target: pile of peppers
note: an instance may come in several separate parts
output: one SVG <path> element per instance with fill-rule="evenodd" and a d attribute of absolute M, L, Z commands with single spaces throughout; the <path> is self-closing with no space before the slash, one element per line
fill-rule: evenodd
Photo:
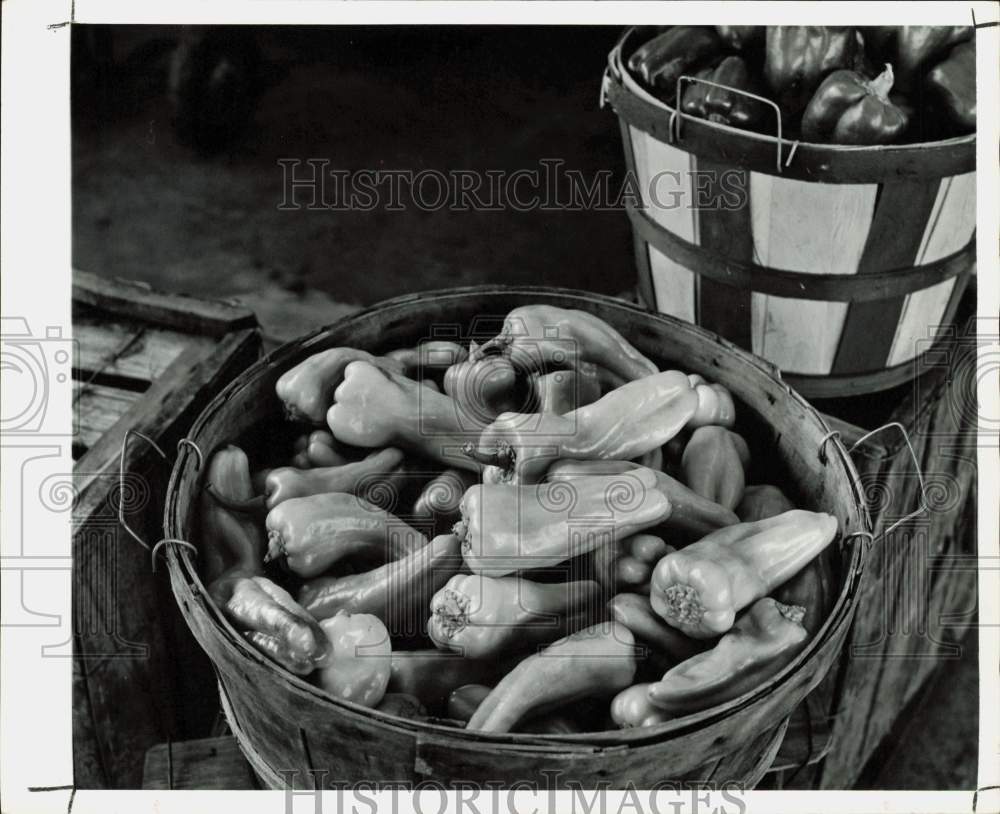
<path fill-rule="evenodd" d="M 754 447 L 732 392 L 698 374 L 661 368 L 611 326 L 592 314 L 537 304 L 511 310 L 497 334 L 465 343 L 437 340 L 379 355 L 355 348 L 330 348 L 303 359 L 277 381 L 276 394 L 284 407 L 287 445 L 227 444 L 208 456 L 200 502 L 202 577 L 221 614 L 258 653 L 336 698 L 404 718 L 436 721 L 486 732 L 567 733 L 659 725 L 736 698 L 790 664 L 823 622 L 832 600 L 832 579 L 823 552 L 839 533 L 833 516 L 797 508 L 785 490 L 761 480 L 768 458 L 766 445 Z M 710 33 L 711 46 L 752 53 L 769 42 L 763 30 L 734 29 Z M 662 58 L 676 35 L 647 49 Z M 651 78 L 686 69 L 663 65 Z M 737 71 L 726 56 L 715 71 Z"/>
<path fill-rule="evenodd" d="M 965 26 L 849 27 L 811 26 L 674 26 L 660 32 L 630 53 L 626 61 L 629 72 L 651 94 L 688 115 L 735 128 L 770 134 L 776 129 L 776 112 L 758 96 L 777 102 L 785 134 L 808 142 L 853 145 L 872 145 L 930 141 L 976 131 L 975 56 L 974 28 Z"/>

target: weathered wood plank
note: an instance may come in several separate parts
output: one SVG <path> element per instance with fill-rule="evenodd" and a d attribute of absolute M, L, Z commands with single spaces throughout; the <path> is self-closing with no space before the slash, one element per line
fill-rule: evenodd
<path fill-rule="evenodd" d="M 148 383 L 158 378 L 185 349 L 194 346 L 204 353 L 217 342 L 213 337 L 191 335 L 168 329 L 157 328 L 127 319 L 112 318 L 98 314 L 87 314 L 74 321 L 73 332 L 78 348 L 78 364 L 81 379 L 85 381 L 95 374 L 117 377 Z"/>
<path fill-rule="evenodd" d="M 102 435 L 114 425 L 124 413 L 128 411 L 143 394 L 139 392 L 94 384 L 82 385 L 74 380 L 74 407 L 78 421 L 79 434 L 76 440 L 79 444 L 88 449 L 98 442 Z"/>
<path fill-rule="evenodd" d="M 255 327 L 257 322 L 253 312 L 243 306 L 217 301 L 206 300 L 155 291 L 142 283 L 101 276 L 79 270 L 73 270 L 72 300 L 79 303 L 113 313 L 127 314 L 137 320 L 194 334 L 200 334 L 218 337 L 235 330 Z"/>
<path fill-rule="evenodd" d="M 232 735 L 171 743 L 161 743 L 149 749 L 145 758 L 142 788 L 156 790 L 251 790 L 259 787 L 251 768 Z"/>

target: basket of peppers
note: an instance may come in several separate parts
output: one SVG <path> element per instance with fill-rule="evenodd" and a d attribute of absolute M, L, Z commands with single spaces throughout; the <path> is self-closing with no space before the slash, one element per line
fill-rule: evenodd
<path fill-rule="evenodd" d="M 619 117 L 629 185 L 623 200 L 633 230 L 640 298 L 651 308 L 694 322 L 774 363 L 794 387 L 809 398 L 838 398 L 890 389 L 914 378 L 922 355 L 937 351 L 975 266 L 976 155 L 975 41 L 972 27 L 678 26 L 628 29 L 610 53 L 601 93 Z"/>
<path fill-rule="evenodd" d="M 779 118 L 788 139 L 843 145 L 878 145 L 933 141 L 976 131 L 975 53 L 974 28 L 966 26 L 850 27 L 810 26 L 674 26 L 648 37 L 627 57 L 627 70 L 654 97 L 688 115 L 721 125 L 768 134 L 775 134 Z"/>
<path fill-rule="evenodd" d="M 495 288 L 446 292 L 391 301 L 283 348 L 239 377 L 197 420 L 172 476 L 166 511 L 166 536 L 192 545 L 166 547 L 173 588 L 192 630 L 215 664 L 229 721 L 252 765 L 269 785 L 306 784 L 321 769 L 333 780 L 525 781 L 559 771 L 560 783 L 605 780 L 642 786 L 695 774 L 710 763 L 735 783 L 757 781 L 793 707 L 819 682 L 837 656 L 853 611 L 868 519 L 851 461 L 808 404 L 789 391 L 766 364 L 690 325 L 594 295 L 559 290 Z M 505 313 L 500 324 L 479 315 Z M 294 767 L 299 780 L 279 773 Z"/>

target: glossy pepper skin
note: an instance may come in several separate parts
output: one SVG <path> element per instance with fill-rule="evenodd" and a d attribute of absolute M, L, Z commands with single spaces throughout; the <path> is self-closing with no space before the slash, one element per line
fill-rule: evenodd
<path fill-rule="evenodd" d="M 610 711 L 612 720 L 621 728 L 626 728 L 652 726 L 670 720 L 672 716 L 654 705 L 650 700 L 648 695 L 650 683 L 646 682 L 633 685 L 621 691 L 611 702 Z"/>
<path fill-rule="evenodd" d="M 963 43 L 953 48 L 947 58 L 930 70 L 926 78 L 926 84 L 930 92 L 938 98 L 951 121 L 963 132 L 974 132 L 976 128 L 977 112 L 976 89 L 976 60 L 975 43 L 972 41 Z"/>
<path fill-rule="evenodd" d="M 722 49 L 722 44 L 713 28 L 697 26 L 674 26 L 645 43 L 632 54 L 628 61 L 629 70 L 636 75 L 648 86 L 656 90 L 663 100 L 670 104 L 675 100 L 677 79 L 684 74 L 692 74 L 707 62 L 717 57 Z"/>
<path fill-rule="evenodd" d="M 314 354 L 282 375 L 276 383 L 276 393 L 284 405 L 289 418 L 322 424 L 333 399 L 333 394 L 341 382 L 347 366 L 352 362 L 361 360 L 402 375 L 403 365 L 397 361 L 375 356 L 363 350 L 344 347 L 338 347 Z"/>
<path fill-rule="evenodd" d="M 553 413 L 563 415 L 576 409 L 597 401 L 602 395 L 601 385 L 596 366 L 589 363 L 581 363 L 576 370 L 560 370 L 545 374 L 535 374 L 532 378 L 539 412 Z"/>
<path fill-rule="evenodd" d="M 743 51 L 750 49 L 763 42 L 766 30 L 764 26 L 715 26 L 716 33 L 725 45 L 736 50 Z"/>
<path fill-rule="evenodd" d="M 566 705 L 587 697 L 614 694 L 632 683 L 636 669 L 634 639 L 628 629 L 614 622 L 605 622 L 582 630 L 554 643 L 543 651 L 522 661 L 500 681 L 478 707 L 468 722 L 467 729 L 491 732 L 510 732 L 524 719 L 540 712 Z"/>
<path fill-rule="evenodd" d="M 648 649 L 650 660 L 665 666 L 658 672 L 659 676 L 667 669 L 706 649 L 705 644 L 702 640 L 694 639 L 665 623 L 661 617 L 654 612 L 648 597 L 635 593 L 622 592 L 608 600 L 607 606 L 610 618 L 623 625 L 631 631 L 637 642 Z"/>
<path fill-rule="evenodd" d="M 316 430 L 301 438 L 297 443 L 291 461 L 292 466 L 299 469 L 305 469 L 341 466 L 352 462 L 335 440 L 330 432 L 326 430 Z"/>
<path fill-rule="evenodd" d="M 213 492 L 204 492 L 200 499 L 200 533 L 204 580 L 210 597 L 239 632 L 256 648 L 292 672 L 305 676 L 326 662 L 331 654 L 328 643 L 315 621 L 281 588 L 263 576 L 264 539 L 260 526 L 244 513 L 231 511 L 220 504 L 213 494 L 232 501 L 245 501 L 253 496 L 247 457 L 237 446 L 227 446 L 213 455 L 209 461 L 205 479 L 215 487 Z"/>
<path fill-rule="evenodd" d="M 587 624 L 587 611 L 593 608 L 600 591 L 597 583 L 589 581 L 543 584 L 516 577 L 493 578 L 479 575 L 460 574 L 452 577 L 430 602 L 431 616 L 427 623 L 427 632 L 438 648 L 454 650 L 470 658 L 485 658 L 538 644 L 551 642 Z"/>
<path fill-rule="evenodd" d="M 628 538 L 616 545 L 614 541 L 593 551 L 593 562 L 596 579 L 608 595 L 623 591 L 631 591 L 648 594 L 652 569 L 661 558 L 675 549 L 667 544 L 659 537 L 644 532 Z"/>
<path fill-rule="evenodd" d="M 720 530 L 681 550 L 668 555 L 657 564 L 651 582 L 651 606 L 666 622 L 693 638 L 712 638 L 728 631 L 732 626 L 738 612 L 783 584 L 800 571 L 835 538 L 838 526 L 836 518 L 827 514 L 794 509 L 779 516 L 751 523 L 743 523 Z"/>
<path fill-rule="evenodd" d="M 466 724 L 491 691 L 491 687 L 480 684 L 467 684 L 450 693 L 447 704 L 447 717 Z M 571 716 L 557 713 L 548 713 L 524 720 L 516 731 L 535 734 L 569 734 L 583 731 Z"/>
<path fill-rule="evenodd" d="M 414 503 L 412 514 L 414 518 L 431 522 L 438 534 L 448 530 L 461 518 L 460 505 L 465 491 L 479 481 L 474 474 L 464 470 L 451 468 L 445 470 L 428 482 L 424 487 Z"/>
<path fill-rule="evenodd" d="M 885 70 L 871 82 L 857 72 L 849 70 L 836 70 L 825 78 L 805 109 L 802 120 L 802 136 L 812 142 L 857 145 L 890 144 L 898 140 L 909 125 L 908 115 L 888 97 L 894 81 L 892 66 L 886 63 Z"/>
<path fill-rule="evenodd" d="M 918 87 L 921 76 L 938 60 L 942 59 L 955 45 L 973 39 L 974 29 L 970 26 L 904 26 L 895 28 L 894 35 L 889 36 L 889 47 L 893 49 L 890 59 L 900 77 L 901 86 L 908 89 Z"/>
<path fill-rule="evenodd" d="M 347 463 L 337 466 L 302 469 L 291 467 L 281 467 L 270 470 L 265 480 L 266 508 L 272 509 L 286 500 L 334 492 L 356 494 L 360 488 L 366 494 L 383 487 L 395 492 L 398 488 L 404 457 L 402 451 L 391 447 L 372 453 L 361 461 Z"/>
<path fill-rule="evenodd" d="M 662 679 L 648 686 L 648 697 L 652 704 L 672 716 L 682 716 L 700 711 L 733 699 L 758 686 L 785 667 L 802 650 L 810 636 L 801 623 L 803 608 L 783 605 L 770 598 L 762 598 L 737 620 L 732 630 L 725 634 L 712 649 L 694 656 L 665 673 Z"/>
<path fill-rule="evenodd" d="M 535 415 L 504 413 L 481 432 L 478 449 L 469 449 L 467 453 L 481 463 L 496 466 L 496 471 L 485 470 L 483 480 L 523 485 L 537 483 L 552 463 L 558 458 L 628 460 L 636 458 L 662 446 L 684 428 L 698 408 L 698 398 L 686 376 L 678 371 L 665 371 L 625 384 L 592 403 L 561 416 L 550 413 Z"/>
<path fill-rule="evenodd" d="M 681 109 L 689 115 L 737 128 L 759 131 L 765 127 L 767 110 L 763 103 L 749 97 L 721 88 L 699 82 L 691 82 L 684 88 Z M 698 76 L 719 85 L 759 94 L 745 61 L 740 56 L 728 56 L 716 67 Z"/>
<path fill-rule="evenodd" d="M 790 118 L 797 119 L 826 75 L 835 70 L 853 68 L 861 53 L 861 49 L 856 29 L 851 27 L 799 26 L 768 26 L 766 35 L 764 76 L 773 98 Z"/>
<path fill-rule="evenodd" d="M 449 367 L 462 362 L 468 357 L 468 351 L 457 343 L 441 340 L 431 340 L 412 348 L 397 349 L 386 353 L 383 358 L 397 362 L 401 365 L 403 375 L 415 380 L 430 379 L 444 374 Z"/>
<path fill-rule="evenodd" d="M 722 427 L 704 426 L 694 431 L 684 449 L 681 459 L 681 468 L 684 480 L 693 493 L 732 512 L 739 503 L 744 490 L 746 473 L 750 462 L 749 448 L 741 436 Z"/>
<path fill-rule="evenodd" d="M 289 569 L 303 577 L 314 577 L 345 558 L 358 557 L 387 561 L 399 559 L 426 545 L 428 540 L 422 534 L 391 514 L 357 496 L 341 493 L 330 493 L 286 500 L 267 514 L 268 548 L 267 561 L 284 556 Z"/>
<path fill-rule="evenodd" d="M 655 473 L 643 468 L 619 475 L 581 478 L 572 482 L 513 487 L 500 484 L 482 484 L 469 488 L 462 501 L 462 520 L 454 529 L 463 543 L 463 556 L 468 567 L 475 574 L 502 576 L 524 569 L 549 567 L 586 553 L 615 539 L 625 538 L 656 525 L 669 517 L 671 506 L 668 500 L 655 489 Z M 579 522 L 579 511 L 585 510 L 594 520 L 592 525 Z"/>
<path fill-rule="evenodd" d="M 586 312 L 546 305 L 529 305 L 513 309 L 507 316 L 500 334 L 470 353 L 470 359 L 476 359 L 488 354 L 498 352 L 509 358 L 515 369 L 532 373 L 543 373 L 555 369 L 576 369 L 584 362 L 595 364 L 629 382 L 657 373 L 657 366 L 637 350 L 616 330 L 600 318 Z"/>
<path fill-rule="evenodd" d="M 534 409 L 533 395 L 523 376 L 519 376 L 510 360 L 498 350 L 494 352 L 482 353 L 477 342 L 471 341 L 468 358 L 448 368 L 444 377 L 444 392 L 457 401 L 462 410 L 477 418 L 486 424 L 502 412 L 528 410 Z"/>
<path fill-rule="evenodd" d="M 671 504 L 671 513 L 663 522 L 664 528 L 698 539 L 716 530 L 739 522 L 739 518 L 733 512 L 721 505 L 698 494 L 679 481 L 662 471 L 653 470 L 655 477 L 655 487 Z M 608 476 L 633 471 L 639 468 L 636 464 L 624 461 L 592 461 L 560 460 L 553 464 L 545 475 L 548 482 L 566 481 L 585 476 L 601 475 Z"/>
<path fill-rule="evenodd" d="M 342 611 L 331 618 L 321 621 L 320 625 L 330 644 L 333 653 L 330 662 L 316 672 L 317 684 L 335 697 L 369 707 L 376 707 L 382 700 L 389 682 L 391 659 L 391 647 L 388 631 L 377 617 L 367 614 L 352 614 Z"/>
<path fill-rule="evenodd" d="M 422 632 L 428 600 L 462 567 L 461 546 L 456 536 L 450 534 L 436 537 L 426 545 L 407 556 L 366 572 L 342 576 L 320 576 L 306 582 L 299 591 L 298 599 L 303 608 L 315 618 L 320 620 L 331 617 L 342 610 L 352 613 L 372 614 L 382 620 L 395 636 L 411 636 Z"/>
<path fill-rule="evenodd" d="M 698 397 L 698 408 L 688 423 L 687 428 L 692 430 L 702 426 L 712 425 L 730 428 L 735 425 L 736 411 L 735 404 L 731 394 L 725 386 L 717 383 L 709 382 L 697 374 L 689 374 L 688 378 Z"/>
<path fill-rule="evenodd" d="M 745 487 L 742 499 L 735 510 L 740 522 L 753 522 L 773 517 L 794 509 L 794 505 L 778 487 L 771 485 L 764 484 Z"/>
<path fill-rule="evenodd" d="M 461 452 L 462 446 L 482 428 L 482 423 L 476 416 L 461 412 L 459 404 L 449 396 L 436 392 L 400 375 L 389 373 L 368 362 L 359 361 L 348 364 L 343 372 L 343 379 L 333 395 L 333 404 L 327 413 L 327 422 L 335 438 L 343 443 L 366 448 L 396 446 L 425 458 L 460 468 L 478 471 L 478 466 Z"/>

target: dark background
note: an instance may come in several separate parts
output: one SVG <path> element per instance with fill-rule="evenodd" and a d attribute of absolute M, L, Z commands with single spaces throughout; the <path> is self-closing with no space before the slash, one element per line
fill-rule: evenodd
<path fill-rule="evenodd" d="M 73 257 L 76 268 L 108 276 L 142 280 L 162 290 L 219 298 L 238 298 L 256 310 L 269 339 L 285 341 L 379 299 L 419 290 L 490 282 L 571 286 L 615 295 L 636 284 L 630 230 L 624 213 L 587 210 L 552 212 L 424 212 L 410 206 L 403 212 L 279 211 L 284 186 L 278 159 L 328 159 L 336 169 L 536 170 L 542 158 L 560 159 L 586 177 L 609 169 L 620 183 L 624 163 L 615 114 L 597 107 L 601 72 L 619 29 L 591 27 L 215 28 L 73 26 Z M 977 665 L 974 636 L 969 636 L 962 660 L 945 665 L 867 768 L 861 786 L 869 788 L 974 788 L 976 780 Z M 170 83 L 170 67 L 210 64 L 218 48 L 231 54 L 231 85 L 245 112 L 216 133 L 204 124 L 228 112 L 199 82 Z"/>

